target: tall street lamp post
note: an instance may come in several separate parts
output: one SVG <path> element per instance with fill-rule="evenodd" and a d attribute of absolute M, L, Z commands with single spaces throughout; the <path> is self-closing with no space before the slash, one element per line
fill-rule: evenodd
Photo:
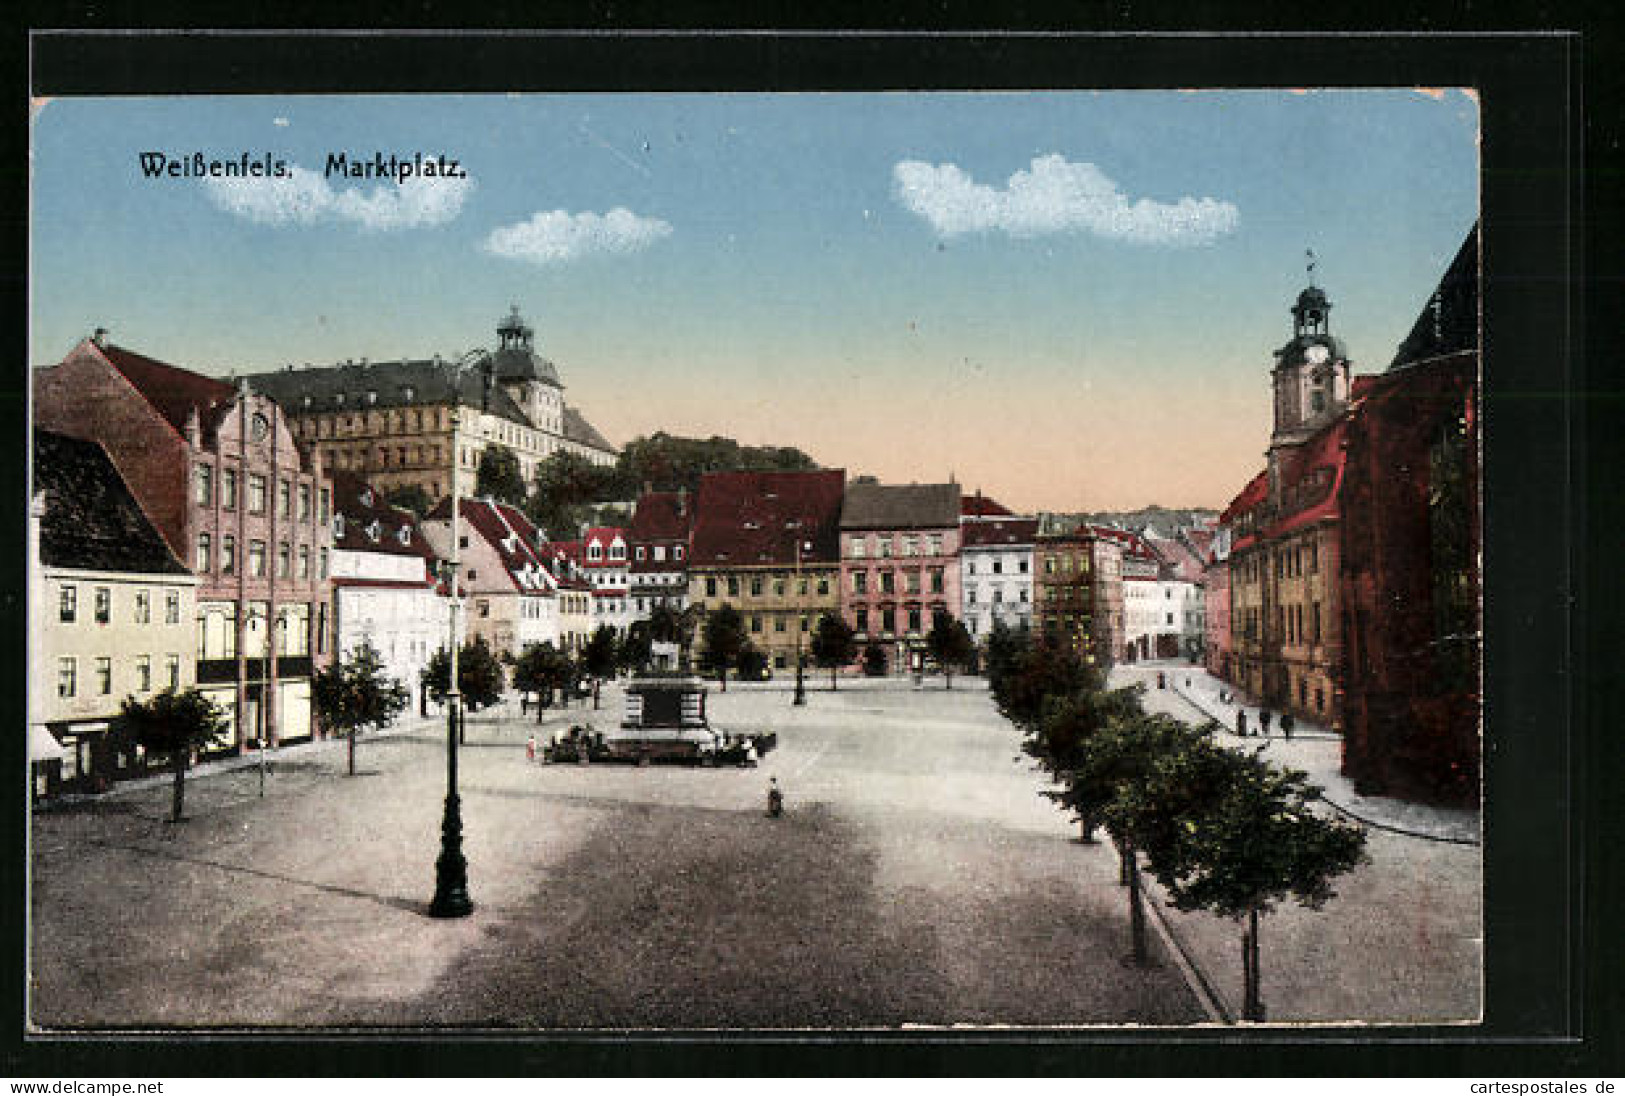
<path fill-rule="evenodd" d="M 467 888 L 467 865 L 462 849 L 462 826 L 457 786 L 459 733 L 461 718 L 458 659 L 460 638 L 458 629 L 460 562 L 459 473 L 460 384 L 463 370 L 475 361 L 488 356 L 486 351 L 477 348 L 461 356 L 451 367 L 450 444 L 451 457 L 450 490 L 451 507 L 448 605 L 449 615 L 447 718 L 447 788 L 442 825 L 441 851 L 436 863 L 436 890 L 429 908 L 430 915 L 439 918 L 465 917 L 474 910 Z"/>
<path fill-rule="evenodd" d="M 793 699 L 793 706 L 804 706 L 806 702 L 805 694 L 802 643 L 805 600 L 802 585 L 802 558 L 803 542 L 798 536 L 795 546 L 796 583 L 795 588 L 797 605 L 795 667 L 795 685 Z"/>

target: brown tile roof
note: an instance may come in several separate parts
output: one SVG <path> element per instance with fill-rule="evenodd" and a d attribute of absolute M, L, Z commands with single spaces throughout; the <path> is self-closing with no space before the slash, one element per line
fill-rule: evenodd
<path fill-rule="evenodd" d="M 235 402 L 237 392 L 230 383 L 158 361 L 118 346 L 108 345 L 95 348 L 180 434 L 184 435 L 189 414 L 195 408 L 198 412 L 200 425 L 205 432 L 212 433 L 220 419 Z"/>
<path fill-rule="evenodd" d="M 894 486 L 868 482 L 854 482 L 846 487 L 840 523 L 841 529 L 885 529 L 940 528 L 956 526 L 961 515 L 961 490 L 957 483 Z"/>
<path fill-rule="evenodd" d="M 95 442 L 72 438 L 43 429 L 34 430 L 34 491 L 47 494 L 40 532 L 40 562 L 53 567 L 146 574 L 184 574 L 189 573 L 152 526 L 105 451 Z"/>
<path fill-rule="evenodd" d="M 1013 518 L 1008 520 L 1000 519 L 968 522 L 962 527 L 961 541 L 962 549 L 989 547 L 1020 546 L 1032 546 L 1036 541 L 1038 522 L 1037 518 Z"/>
<path fill-rule="evenodd" d="M 702 477 L 695 503 L 690 566 L 744 566 L 794 563 L 798 541 L 812 545 L 801 553 L 802 562 L 837 562 L 845 472 L 841 469 L 819 471 L 708 473 Z"/>

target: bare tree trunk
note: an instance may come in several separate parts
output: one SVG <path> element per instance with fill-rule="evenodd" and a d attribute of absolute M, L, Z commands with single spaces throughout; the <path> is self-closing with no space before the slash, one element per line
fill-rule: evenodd
<path fill-rule="evenodd" d="M 184 815 L 184 777 L 188 754 L 187 749 L 176 750 L 174 757 L 174 775 L 171 822 L 182 822 Z"/>
<path fill-rule="evenodd" d="M 595 675 L 593 681 L 592 697 L 594 710 L 599 710 L 600 706 L 600 679 Z"/>
<path fill-rule="evenodd" d="M 1243 1019 L 1260 1022 L 1265 1021 L 1265 1011 L 1261 997 L 1261 985 L 1259 939 L 1259 912 L 1255 909 L 1249 911 L 1247 929 L 1244 936 L 1245 978 Z"/>
<path fill-rule="evenodd" d="M 1148 961 L 1145 918 L 1139 869 L 1136 856 L 1132 846 L 1126 846 L 1125 861 L 1128 870 L 1132 957 L 1134 964 L 1143 965 Z"/>
<path fill-rule="evenodd" d="M 357 730 L 352 728 L 348 736 L 348 775 L 353 777 L 355 774 L 355 743 Z"/>

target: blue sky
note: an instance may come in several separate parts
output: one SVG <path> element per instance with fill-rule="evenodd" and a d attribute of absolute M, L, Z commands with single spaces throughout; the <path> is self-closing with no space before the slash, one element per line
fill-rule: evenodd
<path fill-rule="evenodd" d="M 209 373 L 463 350 L 492 342 L 496 320 L 517 302 L 577 404 L 616 443 L 657 429 L 803 446 L 822 462 L 899 481 L 956 478 L 1024 509 L 1223 504 L 1258 467 L 1269 429 L 1269 353 L 1290 334 L 1287 307 L 1305 282 L 1304 251 L 1311 247 L 1358 372 L 1383 369 L 1477 215 L 1477 103 L 1468 93 L 1403 90 L 1339 92 L 1153 92 L 831 95 L 565 95 L 58 100 L 36 109 L 33 137 L 32 363 L 48 364 L 99 324 L 121 345 Z M 273 155 L 313 173 L 277 187 L 141 177 L 140 152 Z M 444 153 L 466 166 L 468 181 L 406 185 L 321 178 L 328 153 Z"/>

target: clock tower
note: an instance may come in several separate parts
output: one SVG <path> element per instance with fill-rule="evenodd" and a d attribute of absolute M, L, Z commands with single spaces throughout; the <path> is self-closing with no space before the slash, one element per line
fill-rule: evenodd
<path fill-rule="evenodd" d="M 1271 451 L 1300 444 L 1341 414 L 1347 408 L 1351 366 L 1342 341 L 1329 333 L 1330 301 L 1325 292 L 1313 283 L 1313 262 L 1310 266 L 1311 280 L 1291 308 L 1294 332 L 1290 341 L 1273 353 L 1277 361 L 1272 371 L 1274 398 L 1274 426 L 1271 438 Z"/>

